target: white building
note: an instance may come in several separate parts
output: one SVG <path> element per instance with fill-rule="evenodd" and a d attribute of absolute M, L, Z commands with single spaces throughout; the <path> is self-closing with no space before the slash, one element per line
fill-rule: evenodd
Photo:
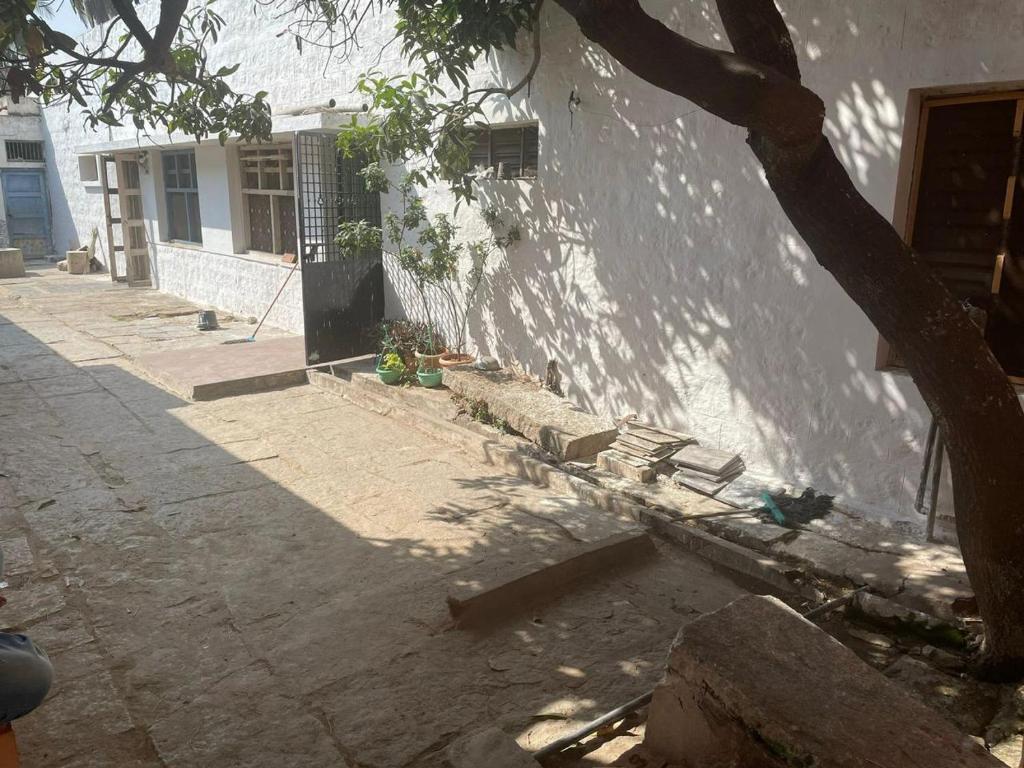
<path fill-rule="evenodd" d="M 707 445 L 739 450 L 753 472 L 836 493 L 849 508 L 890 520 L 919 521 L 912 507 L 929 415 L 914 385 L 891 358 L 868 319 L 816 262 L 781 212 L 739 130 L 636 78 L 587 41 L 563 11 L 549 2 L 541 18 L 544 56 L 529 91 L 491 105 L 494 128 L 536 128 L 536 178 L 480 182 L 480 196 L 520 223 L 525 237 L 492 269 L 470 328 L 475 347 L 538 374 L 554 358 L 565 374 L 568 397 L 595 411 L 612 415 L 631 413 L 693 432 Z M 344 109 L 285 114 L 333 98 L 350 109 L 355 81 L 362 70 L 407 71 L 392 45 L 378 64 L 379 43 L 391 36 L 389 20 L 374 19 L 353 62 L 327 61 L 325 52 L 309 48 L 302 54 L 277 33 L 281 24 L 253 14 L 250 3 L 219 7 L 229 24 L 215 51 L 217 63 L 242 65 L 231 81 L 238 91 L 267 90 L 275 107 L 273 160 L 282 171 L 246 176 L 244 163 L 261 150 L 212 140 L 197 146 L 185 137 L 148 138 L 126 129 L 98 135 L 83 129 L 80 114 L 60 108 L 45 111 L 56 249 L 86 242 L 93 227 L 100 228 L 100 259 L 106 258 L 102 188 L 93 158 L 104 152 L 138 164 L 141 213 L 151 280 L 160 289 L 237 314 L 258 315 L 267 306 L 288 269 L 277 254 L 289 248 L 296 222 L 287 211 L 295 192 L 286 179 L 295 130 L 333 128 L 348 118 Z M 960 136 L 962 167 L 946 168 L 947 177 L 979 170 L 970 148 L 1013 148 L 1024 80 L 1024 5 L 988 0 L 874 0 L 836 5 L 780 0 L 799 52 L 804 81 L 827 103 L 827 133 L 864 195 L 903 232 L 916 215 L 915 237 L 933 234 L 936 263 L 964 293 L 973 295 L 992 275 L 994 229 L 962 233 L 963 257 L 949 254 L 941 239 L 960 237 L 917 211 L 917 200 L 927 198 L 933 212 L 942 187 L 921 183 L 927 135 Z M 722 26 L 700 3 L 651 1 L 644 8 L 705 45 L 724 46 Z M 530 64 L 529 42 L 519 51 L 501 55 L 478 71 L 479 83 L 515 83 Z M 1008 173 L 985 166 L 975 209 L 1002 210 Z M 294 280 L 269 321 L 297 332 L 303 331 L 301 286 Z M 392 318 L 417 311 L 395 270 L 386 264 L 386 315 Z M 476 210 L 462 207 L 457 220 L 471 237 L 485 231 Z M 450 210 L 451 195 L 441 187 L 426 193 L 431 210 Z M 978 96 L 989 100 L 949 103 L 934 99 Z M 1018 207 L 1012 206 L 1011 238 L 1017 237 Z M 932 135 L 920 117 L 932 114 Z M 983 195 L 1001 188 L 994 203 Z"/>
<path fill-rule="evenodd" d="M 20 247 L 28 257 L 44 256 L 52 252 L 50 204 L 48 196 L 44 150 L 44 126 L 38 103 L 31 99 L 22 99 L 16 102 L 5 96 L 0 98 L 0 212 L 0 247 Z"/>

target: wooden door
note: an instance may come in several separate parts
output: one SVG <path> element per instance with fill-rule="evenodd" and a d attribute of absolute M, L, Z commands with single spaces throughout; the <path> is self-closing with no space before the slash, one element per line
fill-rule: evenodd
<path fill-rule="evenodd" d="M 145 226 L 140 175 L 140 166 L 137 155 L 133 154 L 118 156 L 118 194 L 120 211 L 122 240 L 124 248 L 127 278 L 130 287 L 151 287 L 149 255 Z"/>

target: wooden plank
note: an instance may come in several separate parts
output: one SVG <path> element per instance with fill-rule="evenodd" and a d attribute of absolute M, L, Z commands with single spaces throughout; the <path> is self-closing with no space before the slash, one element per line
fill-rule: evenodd
<path fill-rule="evenodd" d="M 908 246 L 912 244 L 916 217 L 924 153 L 926 140 L 929 115 L 929 106 L 925 101 L 922 105 L 915 148 L 915 152 L 911 188 L 904 234 L 904 241 Z"/>
<path fill-rule="evenodd" d="M 924 103 L 930 106 L 944 106 L 992 101 L 1009 101 L 1024 98 L 1024 91 L 1006 91 L 1004 92 L 991 92 L 946 96 L 926 97 Z"/>
<path fill-rule="evenodd" d="M 113 240 L 113 227 L 110 197 L 109 176 L 106 162 L 110 161 L 110 157 L 101 155 L 99 159 L 101 182 L 102 187 L 108 251 L 108 267 L 112 282 L 118 282 L 118 277 L 116 259 L 116 250 Z"/>
<path fill-rule="evenodd" d="M 450 614 L 459 627 L 476 627 L 499 622 L 535 604 L 549 601 L 586 577 L 597 576 L 604 578 L 610 569 L 616 569 L 648 561 L 657 555 L 653 542 L 645 532 L 631 531 L 610 536 L 593 543 L 575 547 L 557 561 L 539 566 L 527 566 L 528 570 L 493 584 L 476 587 L 461 586 L 449 591 L 446 601 Z"/>

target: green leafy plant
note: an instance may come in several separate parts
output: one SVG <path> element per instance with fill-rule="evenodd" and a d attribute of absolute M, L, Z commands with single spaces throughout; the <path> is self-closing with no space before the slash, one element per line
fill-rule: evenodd
<path fill-rule="evenodd" d="M 421 350 L 434 355 L 440 348 L 436 336 L 437 301 L 453 323 L 452 351 L 459 353 L 464 351 L 468 329 L 468 316 L 476 300 L 489 258 L 496 252 L 507 248 L 521 238 L 518 228 L 506 226 L 499 212 L 494 207 L 483 210 L 482 217 L 491 230 L 489 238 L 467 241 L 458 239 L 459 229 L 445 213 L 430 217 L 421 198 L 415 194 L 416 188 L 428 182 L 421 172 L 413 171 L 405 174 L 397 188 L 401 205 L 399 212 L 390 211 L 385 215 L 382 228 L 365 221 L 340 222 L 336 239 L 343 253 L 354 255 L 368 248 L 381 249 L 393 257 L 398 265 L 410 278 L 420 300 L 426 322 L 426 333 L 420 336 Z M 390 193 L 390 182 L 378 162 L 368 164 L 361 172 L 369 192 Z M 459 266 L 464 257 L 471 264 L 465 274 L 460 273 Z"/>
<path fill-rule="evenodd" d="M 401 319 L 395 320 L 385 320 L 380 323 L 377 329 L 377 343 L 383 354 L 394 351 L 403 361 L 407 370 L 415 370 L 417 364 L 416 353 L 421 339 L 426 331 L 426 324 L 421 322 Z M 443 340 L 435 333 L 436 344 L 443 345 Z"/>
<path fill-rule="evenodd" d="M 395 352 L 389 352 L 382 356 L 378 367 L 383 370 L 396 371 L 405 372 L 406 366 L 400 355 Z"/>
<path fill-rule="evenodd" d="M 485 400 L 479 399 L 472 400 L 462 399 L 456 401 L 461 403 L 462 410 L 474 421 L 490 426 L 505 434 L 521 436 L 521 433 L 512 428 L 506 419 L 494 416 Z"/>

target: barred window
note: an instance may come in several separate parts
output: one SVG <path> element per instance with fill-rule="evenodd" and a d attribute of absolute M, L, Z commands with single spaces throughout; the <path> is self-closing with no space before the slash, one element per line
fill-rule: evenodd
<path fill-rule="evenodd" d="M 293 150 L 289 145 L 242 147 L 239 154 L 245 215 L 246 219 L 247 247 L 252 250 L 278 254 L 297 251 Z"/>
<path fill-rule="evenodd" d="M 43 145 L 41 141 L 5 140 L 5 147 L 6 157 L 9 162 L 44 162 L 43 149 Z"/>

